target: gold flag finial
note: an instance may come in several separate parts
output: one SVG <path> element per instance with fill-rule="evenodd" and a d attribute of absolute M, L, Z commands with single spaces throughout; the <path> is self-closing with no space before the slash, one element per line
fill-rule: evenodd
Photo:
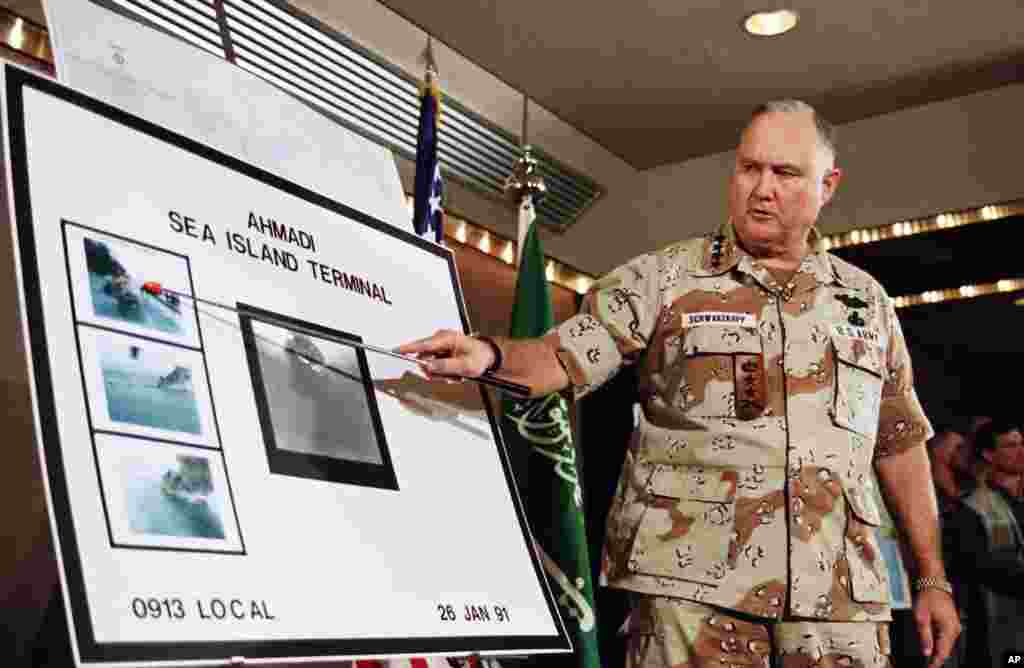
<path fill-rule="evenodd" d="M 522 135 L 521 137 L 522 155 L 514 164 L 512 173 L 507 177 L 504 188 L 507 196 L 514 201 L 518 203 L 527 196 L 532 197 L 535 204 L 539 202 L 547 190 L 546 184 L 540 172 L 538 161 L 534 156 L 528 140 L 528 126 L 529 98 L 523 95 L 523 104 Z"/>
<path fill-rule="evenodd" d="M 427 35 L 427 44 L 420 58 L 425 67 L 425 81 L 429 84 L 438 75 L 438 71 L 432 45 L 432 36 Z"/>

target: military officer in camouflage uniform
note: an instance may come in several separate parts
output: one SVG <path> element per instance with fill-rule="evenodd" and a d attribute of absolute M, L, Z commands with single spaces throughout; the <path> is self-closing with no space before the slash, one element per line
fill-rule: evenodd
<path fill-rule="evenodd" d="M 935 498 L 924 443 L 933 433 L 914 392 L 909 355 L 891 299 L 870 275 L 820 249 L 814 222 L 840 182 L 831 127 L 803 102 L 785 101 L 760 106 L 742 135 L 729 188 L 729 221 L 706 238 L 683 242 L 632 260 L 594 284 L 579 314 L 538 340 L 478 339 L 445 330 L 399 349 L 421 355 L 428 374 L 475 376 L 497 365 L 499 375 L 531 386 L 536 396 L 568 388 L 579 398 L 627 364 L 640 364 L 643 413 L 630 445 L 610 515 L 603 568 L 608 584 L 638 593 L 630 621 L 628 665 L 637 667 L 768 666 L 770 655 L 783 667 L 830 666 L 877 668 L 889 665 L 889 583 L 874 531 L 881 521 L 870 491 L 872 466 L 907 538 L 918 576 L 915 615 L 925 653 L 939 666 L 961 630 L 940 557 Z"/>

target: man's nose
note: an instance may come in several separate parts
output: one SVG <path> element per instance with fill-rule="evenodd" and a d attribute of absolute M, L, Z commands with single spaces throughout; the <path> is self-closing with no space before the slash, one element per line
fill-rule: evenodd
<path fill-rule="evenodd" d="M 771 198 L 774 192 L 775 180 L 774 175 L 769 169 L 759 170 L 752 192 L 753 195 L 759 198 L 766 199 Z"/>

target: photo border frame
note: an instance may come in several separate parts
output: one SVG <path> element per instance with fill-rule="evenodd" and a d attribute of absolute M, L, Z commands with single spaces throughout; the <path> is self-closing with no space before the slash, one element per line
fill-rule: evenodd
<path fill-rule="evenodd" d="M 298 332 L 344 345 L 353 342 L 362 343 L 362 338 L 356 335 L 258 308 L 238 302 L 237 307 L 248 366 L 252 381 L 254 397 L 271 473 L 280 475 L 399 491 L 398 482 L 383 426 L 365 351 L 354 346 L 371 420 L 382 460 L 380 464 L 294 451 L 278 447 L 271 412 L 271 402 L 267 395 L 257 343 L 257 336 L 252 327 L 253 320 L 294 332 Z"/>
<path fill-rule="evenodd" d="M 202 350 L 203 346 L 198 308 L 194 300 L 194 284 L 189 256 L 134 239 L 62 218 L 61 223 L 66 265 L 68 273 L 71 304 L 75 314 L 76 323 L 100 329 L 104 329 L 193 350 Z M 94 312 L 89 317 L 79 312 L 79 305 L 80 291 L 75 288 L 74 282 L 77 277 L 73 274 L 72 251 L 68 233 L 70 227 L 86 233 L 83 237 L 91 234 L 124 244 L 134 245 L 147 251 L 160 253 L 174 257 L 183 262 L 188 282 L 188 309 L 191 314 L 191 327 L 195 343 L 188 337 L 172 335 L 155 328 L 146 327 L 108 317 L 96 316 Z"/>
<path fill-rule="evenodd" d="M 106 432 L 94 432 L 92 436 L 97 469 L 100 476 L 100 490 L 103 497 L 103 505 L 111 546 L 118 549 L 151 550 L 245 556 L 247 552 L 232 488 L 223 452 L 199 448 L 183 443 L 161 441 L 125 434 Z M 200 545 L 186 545 L 187 538 L 172 544 L 175 539 L 168 539 L 165 545 L 158 544 L 159 540 L 132 542 L 125 542 L 119 536 L 111 516 L 111 508 L 123 507 L 110 498 L 118 487 L 115 482 L 104 478 L 104 471 L 112 473 L 110 460 L 99 454 L 117 446 L 119 440 L 130 440 L 139 442 L 137 446 L 140 450 L 147 448 L 171 448 L 179 452 L 195 449 L 196 455 L 219 460 L 221 473 L 225 487 L 225 509 L 231 511 L 222 519 L 226 523 L 232 519 L 234 523 L 234 537 L 238 545 L 225 549 L 217 549 Z M 102 445 L 97 443 L 97 436 L 108 441 L 113 445 Z M 226 536 L 225 544 L 231 543 Z"/>
<path fill-rule="evenodd" d="M 136 335 L 77 322 L 75 335 L 83 386 L 89 407 L 88 420 L 91 431 L 98 433 L 109 433 L 212 450 L 222 450 L 222 443 L 204 351 L 166 343 L 165 341 L 141 338 Z M 194 393 L 199 421 L 204 430 L 196 434 L 190 432 L 145 425 L 140 423 L 115 420 L 108 415 L 96 415 L 93 409 L 106 407 L 109 414 L 109 396 L 105 387 L 105 378 L 101 351 L 98 346 L 82 345 L 83 338 L 97 342 L 104 339 L 111 342 L 138 340 L 142 347 L 163 348 L 168 353 L 177 352 L 181 355 L 195 358 L 193 373 L 193 382 L 195 386 L 202 382 L 202 388 L 197 387 Z"/>

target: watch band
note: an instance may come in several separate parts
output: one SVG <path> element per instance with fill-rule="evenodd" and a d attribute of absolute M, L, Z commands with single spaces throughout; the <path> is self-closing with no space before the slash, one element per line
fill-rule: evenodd
<path fill-rule="evenodd" d="M 953 595 L 953 588 L 951 584 L 947 579 L 935 576 L 925 576 L 914 579 L 913 588 L 915 592 L 920 592 L 926 589 L 936 589 L 945 592 L 950 595 Z"/>
<path fill-rule="evenodd" d="M 501 349 L 491 337 L 485 336 L 475 336 L 474 338 L 487 344 L 491 347 L 494 357 L 494 362 L 485 369 L 484 374 L 490 374 L 496 372 L 502 367 L 503 357 Z"/>

